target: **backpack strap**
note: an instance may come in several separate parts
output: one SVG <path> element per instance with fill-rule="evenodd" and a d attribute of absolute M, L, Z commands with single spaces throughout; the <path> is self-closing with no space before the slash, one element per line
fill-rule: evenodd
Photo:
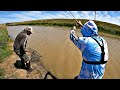
<path fill-rule="evenodd" d="M 105 52 L 104 51 L 104 44 L 102 39 L 101 38 L 102 44 L 101 46 L 100 44 L 96 38 L 94 37 L 92 37 L 98 44 L 101 48 L 102 53 L 101 54 L 101 59 L 98 63 L 97 61 L 95 62 L 90 61 L 86 61 L 83 59 L 84 62 L 88 64 L 104 64 L 108 62 L 106 61 L 104 61 Z"/>

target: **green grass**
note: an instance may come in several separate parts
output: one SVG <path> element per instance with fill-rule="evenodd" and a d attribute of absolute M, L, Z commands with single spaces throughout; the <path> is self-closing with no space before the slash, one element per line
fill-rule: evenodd
<path fill-rule="evenodd" d="M 2 63 L 6 57 L 7 57 L 12 54 L 12 50 L 10 48 L 9 43 L 12 42 L 12 38 L 11 40 L 10 37 L 8 35 L 7 28 L 6 30 L 6 25 L 0 25 L 0 63 Z M 5 77 L 5 72 L 4 68 L 1 68 L 0 66 L 0 79 L 4 79 Z"/>
<path fill-rule="evenodd" d="M 4 61 L 5 58 L 12 54 L 12 50 L 10 50 L 10 48 L 9 44 L 12 40 L 9 38 L 7 30 L 5 25 L 0 25 L 0 62 Z"/>
<path fill-rule="evenodd" d="M 4 68 L 0 68 L 0 79 L 4 79 L 5 78 L 4 75 L 5 77 L 5 72 Z"/>
<path fill-rule="evenodd" d="M 74 24 L 75 26 L 75 20 L 73 19 L 48 19 L 46 20 L 37 20 L 27 21 L 21 22 L 7 23 L 6 25 L 10 26 L 23 25 L 38 25 L 53 26 L 58 26 L 69 27 L 73 27 Z M 99 21 L 95 21 L 96 25 L 97 24 L 99 32 L 102 32 L 113 35 L 120 36 L 120 26 L 113 24 L 108 23 Z M 83 19 L 78 19 L 76 20 L 81 20 L 81 21 L 83 24 L 87 21 L 89 20 Z"/>

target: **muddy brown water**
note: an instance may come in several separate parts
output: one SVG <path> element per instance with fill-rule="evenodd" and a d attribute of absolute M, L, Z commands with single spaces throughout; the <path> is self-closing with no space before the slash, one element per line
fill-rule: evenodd
<path fill-rule="evenodd" d="M 28 41 L 27 48 L 31 48 L 39 52 L 42 56 L 42 62 L 46 69 L 46 70 L 50 71 L 53 75 L 60 79 L 73 79 L 77 74 L 78 76 L 81 66 L 82 59 L 80 50 L 70 41 L 69 37 L 70 29 L 68 28 L 59 27 L 39 26 L 32 26 L 34 31 L 35 32 L 31 35 L 29 37 Z M 120 77 L 120 40 L 103 36 L 103 38 L 107 41 L 108 45 L 109 53 L 109 60 L 106 66 L 105 74 L 104 75 L 103 79 L 119 79 Z M 17 34 L 25 28 L 27 26 L 11 26 L 7 27 L 8 32 L 11 38 L 14 40 Z M 81 36 L 81 34 L 79 33 L 75 33 L 79 36 Z"/>

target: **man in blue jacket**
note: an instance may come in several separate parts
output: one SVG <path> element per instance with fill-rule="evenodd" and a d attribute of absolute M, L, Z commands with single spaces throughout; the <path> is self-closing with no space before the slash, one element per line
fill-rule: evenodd
<path fill-rule="evenodd" d="M 108 49 L 107 42 L 103 38 L 98 35 L 98 29 L 95 23 L 93 23 L 95 22 L 91 20 L 87 22 L 84 25 L 80 22 L 82 21 L 76 21 L 77 23 L 81 28 L 81 33 L 83 36 L 84 37 L 79 37 L 75 35 L 75 31 L 76 27 L 74 26 L 70 33 L 70 38 L 73 43 L 80 49 L 82 53 L 82 57 L 83 59 L 81 69 L 79 75 L 75 78 L 80 79 L 102 79 L 103 76 L 105 71 L 106 65 L 108 58 L 109 54 L 108 56 Z"/>

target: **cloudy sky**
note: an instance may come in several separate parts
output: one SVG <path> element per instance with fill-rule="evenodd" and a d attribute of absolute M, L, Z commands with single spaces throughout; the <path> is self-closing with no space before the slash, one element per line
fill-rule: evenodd
<path fill-rule="evenodd" d="M 23 21 L 43 19 L 74 19 L 74 17 L 77 19 L 88 19 L 93 20 L 95 15 L 95 11 L 69 11 L 71 12 L 67 11 L 0 11 L 0 23 L 4 23 L 17 22 Z M 120 27 L 120 11 L 96 11 L 96 20 L 103 21 L 103 22 L 107 22 L 119 25 Z M 72 15 L 73 13 L 73 17 Z"/>

